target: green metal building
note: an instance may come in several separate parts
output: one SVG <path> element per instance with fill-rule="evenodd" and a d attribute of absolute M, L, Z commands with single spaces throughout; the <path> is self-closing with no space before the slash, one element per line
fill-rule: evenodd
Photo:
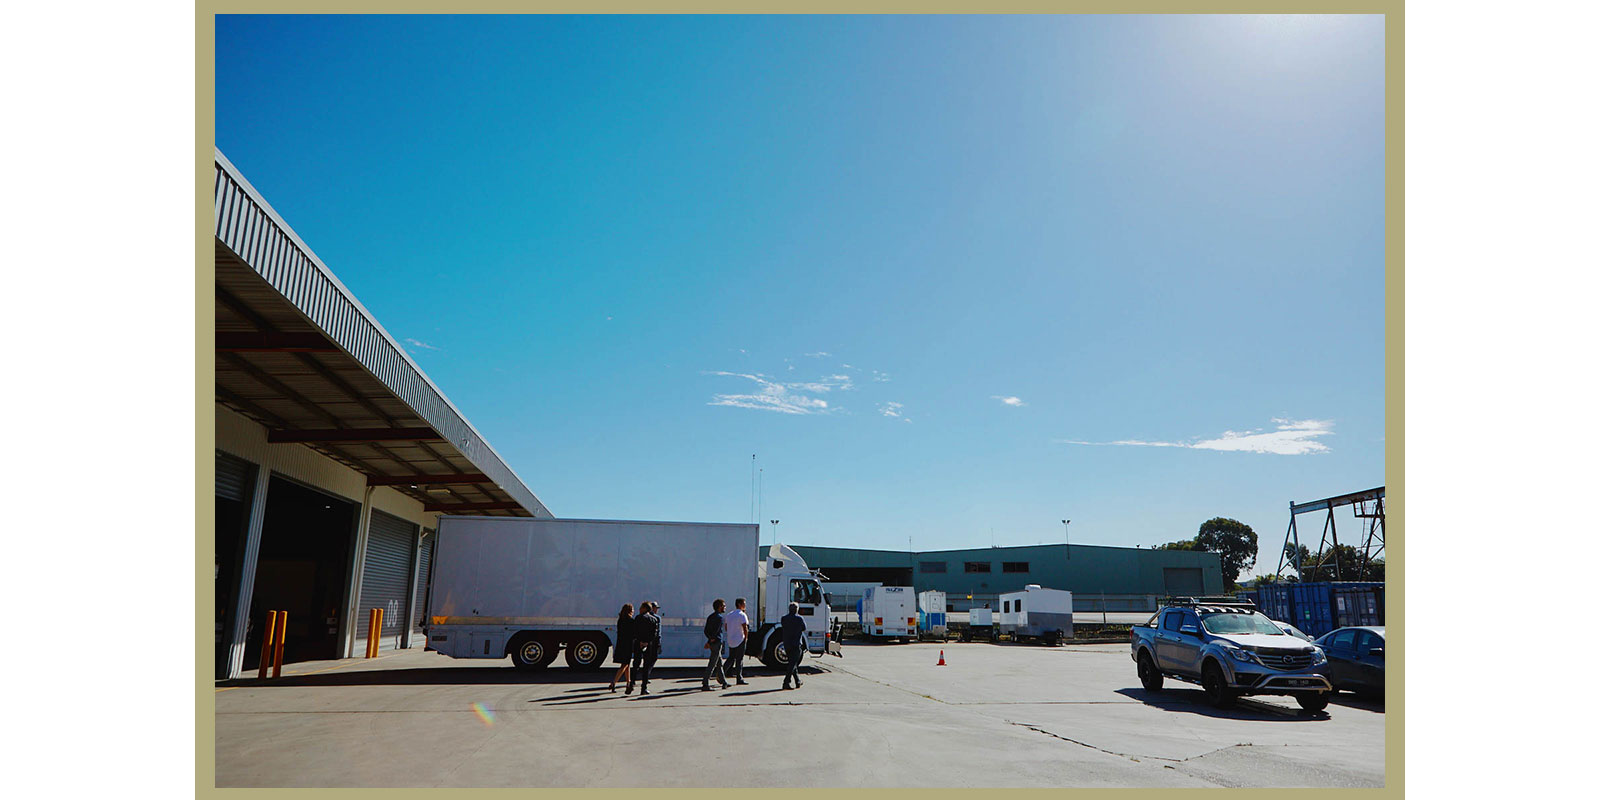
<path fill-rule="evenodd" d="M 916 591 L 944 590 L 950 611 L 961 611 L 993 601 L 999 593 L 1018 590 L 1029 584 L 1073 592 L 1076 611 L 1153 611 L 1156 598 L 1169 595 L 1220 595 L 1224 590 L 1220 559 L 1216 553 L 1082 545 L 1055 544 L 914 552 L 791 545 L 812 568 L 822 571 L 828 583 L 840 585 L 876 583 L 914 587 Z"/>

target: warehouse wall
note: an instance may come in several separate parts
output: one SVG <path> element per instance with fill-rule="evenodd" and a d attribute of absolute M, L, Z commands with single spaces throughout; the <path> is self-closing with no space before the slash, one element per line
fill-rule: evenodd
<path fill-rule="evenodd" d="M 1075 592 L 1075 604 L 1091 595 L 1168 595 L 1168 568 L 1187 571 L 1181 577 L 1197 577 L 1203 594 L 1221 594 L 1223 590 L 1220 557 L 1213 553 L 1076 545 L 1051 544 L 1025 547 L 981 548 L 916 553 L 791 545 L 812 567 L 827 572 L 844 568 L 852 574 L 859 570 L 874 568 L 904 570 L 908 564 L 915 564 L 912 583 L 917 592 L 932 589 L 946 591 L 957 611 L 966 609 L 965 597 L 971 593 L 975 599 L 1017 590 L 1031 583 Z M 966 573 L 966 562 L 990 564 L 990 573 Z M 1026 562 L 1027 572 L 1004 572 L 1005 562 Z M 944 573 L 928 570 L 929 562 L 944 562 Z"/>

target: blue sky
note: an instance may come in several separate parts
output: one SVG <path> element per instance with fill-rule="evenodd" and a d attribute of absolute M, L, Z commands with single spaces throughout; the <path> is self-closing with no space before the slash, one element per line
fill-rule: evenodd
<path fill-rule="evenodd" d="M 1133 546 L 1190 537 L 1205 518 L 1231 516 L 1255 527 L 1270 571 L 1288 521 L 1287 504 L 1384 484 L 1383 21 L 1375 17 L 220 17 L 217 26 L 216 142 L 558 516 L 750 521 L 752 452 L 760 457 L 762 519 L 782 519 L 778 539 L 807 544 L 925 549 L 1060 541 L 1068 517 L 1073 542 Z"/>

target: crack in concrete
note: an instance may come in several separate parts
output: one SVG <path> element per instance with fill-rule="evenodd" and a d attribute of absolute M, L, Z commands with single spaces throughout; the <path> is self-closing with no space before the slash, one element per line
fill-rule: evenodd
<path fill-rule="evenodd" d="M 1183 763 L 1194 759 L 1203 758 L 1229 749 L 1241 747 L 1255 747 L 1253 743 L 1237 743 L 1220 747 L 1197 755 L 1184 758 L 1170 758 L 1150 755 L 1140 756 L 1110 750 L 1046 730 L 1034 724 L 1005 719 L 1007 723 L 1028 729 L 1042 734 L 1111 755 L 1122 757 L 1137 762 L 1144 759 L 1177 763 Z"/>

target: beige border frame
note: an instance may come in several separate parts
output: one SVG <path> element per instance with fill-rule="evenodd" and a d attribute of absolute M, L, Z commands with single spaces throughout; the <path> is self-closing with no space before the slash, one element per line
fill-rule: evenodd
<path fill-rule="evenodd" d="M 1313 789 L 1320 796 L 1404 796 L 1405 561 L 1404 398 L 1404 64 L 1405 17 L 1403 0 L 1125 0 L 1012 0 L 991 6 L 961 0 L 820 0 L 805 4 L 772 0 L 600 1 L 592 3 L 500 0 L 473 0 L 454 4 L 437 0 L 274 0 L 270 2 L 235 0 L 197 0 L 195 21 L 196 145 L 196 318 L 196 605 L 195 788 L 198 796 L 244 792 L 328 795 L 379 790 L 289 789 L 215 789 L 215 699 L 210 616 L 215 588 L 209 574 L 214 545 L 212 537 L 200 535 L 214 520 L 214 283 L 211 186 L 214 150 L 214 15 L 232 13 L 730 13 L 1179 13 L 1267 13 L 1376 14 L 1385 16 L 1385 421 L 1388 590 L 1387 599 L 1387 682 L 1385 787 L 1381 789 Z M 1067 789 L 1077 796 L 1155 797 L 1184 790 L 1134 789 Z M 828 790 L 861 796 L 888 793 L 907 798 L 930 790 L 899 789 L 877 790 Z M 624 790 L 568 790 L 519 790 L 624 797 Z M 512 790 L 450 789 L 450 796 Z M 386 793 L 427 793 L 435 797 L 441 790 L 384 789 Z M 677 796 L 702 795 L 708 790 L 658 790 Z M 1282 789 L 1246 789 L 1250 795 L 1281 794 Z M 1057 792 L 1061 789 L 1016 789 L 1007 794 Z M 728 794 L 745 790 L 709 790 Z"/>

